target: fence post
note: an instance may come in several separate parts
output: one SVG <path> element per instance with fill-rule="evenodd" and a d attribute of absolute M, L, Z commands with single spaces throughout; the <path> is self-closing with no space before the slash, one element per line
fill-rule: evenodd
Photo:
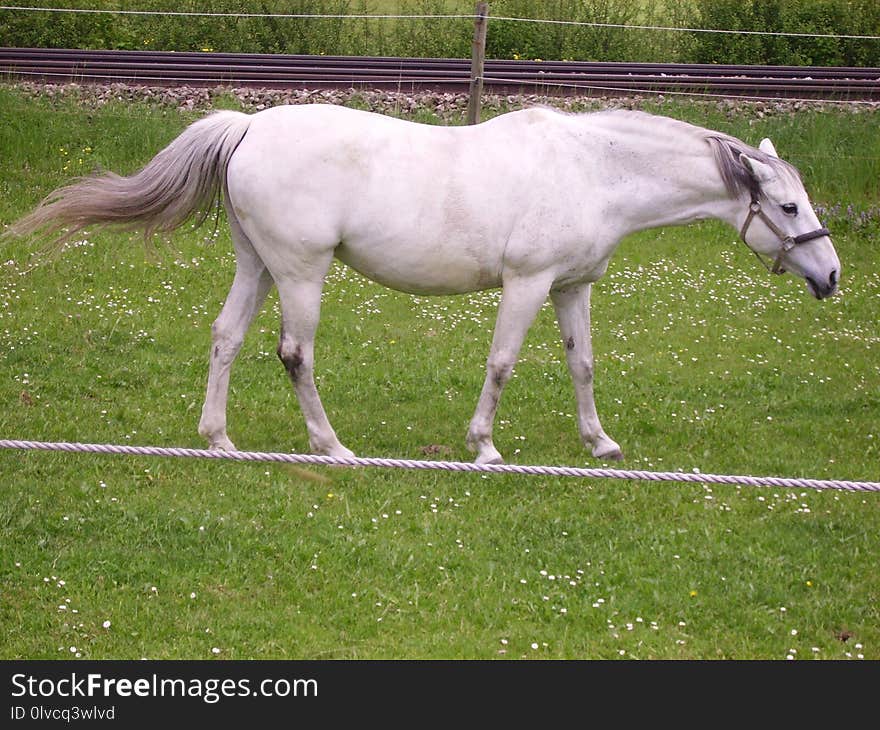
<path fill-rule="evenodd" d="M 480 116 L 481 98 L 483 86 L 483 79 L 487 30 L 487 21 L 489 10 L 489 2 L 477 2 L 475 9 L 475 21 L 472 54 L 471 77 L 469 91 L 469 100 L 467 118 L 467 123 L 471 125 L 478 123 Z"/>

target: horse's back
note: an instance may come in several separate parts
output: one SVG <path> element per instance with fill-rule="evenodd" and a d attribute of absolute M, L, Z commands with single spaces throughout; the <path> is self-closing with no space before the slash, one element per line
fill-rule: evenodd
<path fill-rule="evenodd" d="M 468 159 L 475 159 L 489 173 L 518 164 L 518 158 L 525 159 L 549 135 L 553 134 L 553 122 L 558 123 L 563 116 L 546 109 L 530 109 L 507 113 L 479 125 L 455 126 L 424 124 L 372 112 L 327 104 L 287 105 L 270 108 L 253 115 L 247 137 L 242 144 L 239 160 L 267 154 L 275 162 L 299 166 L 308 165 L 314 170 L 325 164 L 349 165 L 359 171 L 368 166 L 381 169 L 386 178 L 392 174 L 404 176 L 414 173 L 416 167 L 429 169 L 429 177 L 441 167 L 461 176 L 468 171 Z M 392 168 L 391 162 L 408 166 Z"/>
<path fill-rule="evenodd" d="M 230 200 L 243 228 L 252 238 L 270 240 L 277 266 L 297 266 L 306 258 L 330 251 L 366 276 L 393 288 L 422 293 L 452 293 L 499 286 L 513 230 L 529 239 L 530 257 L 554 234 L 553 223 L 566 215 L 561 207 L 572 195 L 566 184 L 572 177 L 559 130 L 567 124 L 565 116 L 541 108 L 513 112 L 470 127 L 433 126 L 331 105 L 281 106 L 254 115 L 249 131 L 230 163 L 228 181 Z"/>

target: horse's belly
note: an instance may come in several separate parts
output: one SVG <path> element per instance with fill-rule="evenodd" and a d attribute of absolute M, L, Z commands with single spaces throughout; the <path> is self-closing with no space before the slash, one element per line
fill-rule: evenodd
<path fill-rule="evenodd" d="M 414 294 L 452 294 L 469 292 L 501 286 L 500 265 L 493 265 L 488 261 L 462 250 L 453 253 L 428 247 L 408 246 L 404 249 L 384 248 L 374 248 L 344 241 L 334 252 L 337 258 L 366 277 L 389 288 Z"/>

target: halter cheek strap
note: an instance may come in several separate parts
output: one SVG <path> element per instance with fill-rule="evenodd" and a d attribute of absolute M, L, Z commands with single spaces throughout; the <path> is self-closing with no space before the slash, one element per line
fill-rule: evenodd
<path fill-rule="evenodd" d="M 799 244 L 805 243 L 821 237 L 830 236 L 830 231 L 825 226 L 806 233 L 794 236 L 783 231 L 762 209 L 760 202 L 756 199 L 752 199 L 749 208 L 749 212 L 739 234 L 748 247 L 746 234 L 755 217 L 759 217 L 764 223 L 781 241 L 781 247 L 771 268 L 757 252 L 749 247 L 765 267 L 774 274 L 784 274 L 785 270 L 782 265 L 783 255 Z"/>

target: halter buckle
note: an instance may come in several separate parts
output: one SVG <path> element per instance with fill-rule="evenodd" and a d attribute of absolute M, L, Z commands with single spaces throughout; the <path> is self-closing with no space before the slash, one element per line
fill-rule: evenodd
<path fill-rule="evenodd" d="M 792 250 L 797 244 L 806 242 L 824 236 L 830 235 L 830 231 L 823 227 L 799 236 L 794 236 L 783 231 L 762 211 L 761 203 L 753 197 L 749 206 L 749 211 L 740 233 L 741 238 L 767 270 L 775 274 L 784 274 L 785 270 L 782 264 L 782 256 Z M 766 263 L 760 254 L 751 247 L 746 239 L 746 234 L 755 217 L 760 217 L 765 224 L 779 239 L 781 243 L 781 247 L 773 263 L 772 267 Z"/>

